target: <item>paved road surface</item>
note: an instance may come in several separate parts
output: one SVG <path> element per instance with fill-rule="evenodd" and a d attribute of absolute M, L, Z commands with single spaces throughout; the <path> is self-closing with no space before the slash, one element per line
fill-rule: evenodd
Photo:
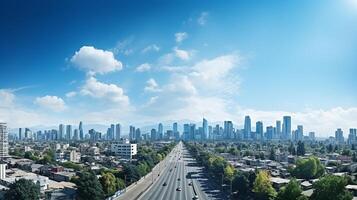
<path fill-rule="evenodd" d="M 197 166 L 197 164 L 194 159 L 190 156 L 188 152 L 184 147 L 181 142 L 173 152 L 166 165 L 166 166 L 162 171 L 157 181 L 146 190 L 138 199 L 143 200 L 191 200 L 195 195 L 199 199 L 208 199 L 217 200 L 224 199 L 221 195 L 220 191 L 216 189 L 215 190 L 216 186 L 212 185 L 204 175 L 202 167 Z M 181 192 L 176 190 L 181 187 Z"/>

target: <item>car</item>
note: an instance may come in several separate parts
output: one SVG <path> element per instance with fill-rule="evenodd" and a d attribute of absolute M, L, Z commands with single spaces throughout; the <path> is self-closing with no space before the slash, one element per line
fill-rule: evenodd
<path fill-rule="evenodd" d="M 189 182 L 188 185 L 191 186 L 192 186 L 192 182 Z"/>
<path fill-rule="evenodd" d="M 182 191 L 181 187 L 179 187 L 175 190 L 178 191 Z"/>
<path fill-rule="evenodd" d="M 157 175 L 160 176 L 160 174 Z"/>
<path fill-rule="evenodd" d="M 196 195 L 191 199 L 196 200 L 198 200 L 199 199 L 197 195 Z"/>
<path fill-rule="evenodd" d="M 167 186 L 167 184 L 168 183 L 164 182 L 163 186 Z"/>
<path fill-rule="evenodd" d="M 180 181 L 182 179 L 179 178 L 176 180 Z"/>

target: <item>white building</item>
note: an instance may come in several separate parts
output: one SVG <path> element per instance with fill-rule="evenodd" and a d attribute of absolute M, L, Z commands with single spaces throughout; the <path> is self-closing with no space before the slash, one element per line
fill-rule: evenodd
<path fill-rule="evenodd" d="M 8 136 L 6 123 L 0 123 L 0 158 L 8 157 Z"/>
<path fill-rule="evenodd" d="M 137 154 L 137 144 L 133 144 L 128 141 L 130 140 L 123 140 L 119 142 L 111 144 L 111 152 L 116 155 L 122 158 L 128 159 L 132 159 L 132 155 L 133 156 Z"/>

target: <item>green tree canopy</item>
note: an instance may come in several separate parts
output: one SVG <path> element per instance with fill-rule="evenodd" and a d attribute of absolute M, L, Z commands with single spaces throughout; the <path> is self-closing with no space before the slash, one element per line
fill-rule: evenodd
<path fill-rule="evenodd" d="M 87 199 L 96 200 L 100 200 L 104 199 L 104 193 L 102 187 L 102 186 L 94 173 L 87 172 L 83 172 L 85 173 L 80 174 L 78 179 L 75 181 L 77 186 L 77 191 L 78 199 L 81 200 L 89 200 Z"/>
<path fill-rule="evenodd" d="M 33 181 L 25 179 L 19 179 L 19 180 L 14 182 L 14 183 L 9 186 L 9 190 L 5 192 L 5 199 L 10 200 L 38 200 L 40 196 L 40 189 L 39 185 L 35 184 Z"/>
<path fill-rule="evenodd" d="M 271 200 L 275 198 L 277 194 L 270 181 L 270 177 L 267 171 L 261 170 L 263 171 L 259 171 L 255 180 L 253 188 L 253 192 L 255 193 L 255 199 L 262 200 Z"/>
<path fill-rule="evenodd" d="M 319 158 L 314 157 L 310 157 L 306 159 L 298 159 L 296 163 L 296 166 L 291 172 L 294 177 L 304 179 L 308 179 L 317 178 L 323 175 L 324 173 L 324 168 L 323 166 L 318 159 Z"/>
<path fill-rule="evenodd" d="M 277 200 L 296 200 L 300 198 L 303 198 L 301 197 L 302 195 L 303 197 L 301 188 L 299 184 L 296 180 L 297 179 L 292 179 L 285 187 L 281 188 L 279 192 L 278 193 Z"/>
<path fill-rule="evenodd" d="M 116 177 L 111 173 L 103 173 L 99 180 L 102 186 L 104 193 L 107 197 L 111 196 L 115 193 L 117 188 Z"/>
<path fill-rule="evenodd" d="M 322 178 L 313 185 L 314 189 L 314 191 L 311 197 L 309 198 L 312 200 L 352 200 L 353 197 L 351 193 L 346 190 L 345 187 L 347 185 L 347 181 L 345 177 L 336 176 L 332 175 L 328 175 Z"/>

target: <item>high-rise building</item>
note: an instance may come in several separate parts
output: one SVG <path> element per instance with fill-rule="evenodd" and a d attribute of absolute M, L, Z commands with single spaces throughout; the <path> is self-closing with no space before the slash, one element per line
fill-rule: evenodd
<path fill-rule="evenodd" d="M 250 116 L 245 116 L 244 129 L 244 139 L 247 140 L 251 139 L 251 121 Z"/>
<path fill-rule="evenodd" d="M 22 140 L 22 136 L 23 138 L 22 133 L 22 128 L 19 128 L 18 139 L 21 140 Z"/>
<path fill-rule="evenodd" d="M 349 130 L 348 143 L 349 145 L 356 144 L 357 144 L 357 129 L 354 128 L 350 128 Z"/>
<path fill-rule="evenodd" d="M 130 126 L 129 129 L 129 139 L 130 141 L 134 141 L 135 139 L 135 127 L 134 126 Z"/>
<path fill-rule="evenodd" d="M 274 131 L 274 127 L 272 126 L 268 126 L 266 129 L 266 139 L 268 140 L 272 140 L 273 139 Z"/>
<path fill-rule="evenodd" d="M 297 141 L 303 141 L 303 126 L 302 125 L 298 125 L 297 127 L 296 138 Z"/>
<path fill-rule="evenodd" d="M 204 118 L 203 117 L 203 121 L 202 128 L 203 128 L 202 133 L 202 139 L 204 139 L 204 140 L 208 138 L 208 121 Z"/>
<path fill-rule="evenodd" d="M 196 129 L 196 125 L 192 123 L 190 124 L 189 133 L 189 139 L 192 140 L 196 140 L 196 131 L 197 133 Z"/>
<path fill-rule="evenodd" d="M 157 140 L 157 134 L 156 129 L 152 128 L 154 129 L 151 129 L 151 140 L 153 141 Z"/>
<path fill-rule="evenodd" d="M 65 136 L 65 126 L 62 124 L 60 124 L 59 127 L 59 140 L 63 140 Z"/>
<path fill-rule="evenodd" d="M 135 131 L 135 139 L 138 141 L 142 140 L 141 139 L 141 133 L 140 128 L 137 128 Z"/>
<path fill-rule="evenodd" d="M 211 140 L 213 139 L 213 127 L 212 126 L 208 126 L 208 139 Z"/>
<path fill-rule="evenodd" d="M 158 128 L 158 133 L 159 139 L 163 139 L 163 131 L 164 133 L 163 128 L 163 124 L 161 123 L 159 123 Z"/>
<path fill-rule="evenodd" d="M 263 123 L 262 121 L 258 121 L 257 123 L 256 121 L 256 138 L 259 140 L 263 140 L 264 137 L 263 132 Z"/>
<path fill-rule="evenodd" d="M 121 139 L 121 126 L 118 122 L 118 124 L 116 124 L 115 137 L 117 141 L 120 141 Z"/>
<path fill-rule="evenodd" d="M 190 125 L 188 124 L 184 124 L 183 135 L 183 139 L 185 140 L 189 140 Z"/>
<path fill-rule="evenodd" d="M 283 136 L 283 139 L 288 140 L 292 139 L 291 138 L 291 116 L 284 116 L 283 119 L 283 128 L 282 132 Z"/>
<path fill-rule="evenodd" d="M 176 122 L 174 123 L 173 124 L 173 132 L 175 140 L 179 140 L 180 139 L 180 135 L 178 129 L 178 123 Z"/>
<path fill-rule="evenodd" d="M 223 130 L 224 138 L 227 139 L 231 139 L 233 136 L 233 125 L 232 121 L 224 121 L 224 132 Z"/>
<path fill-rule="evenodd" d="M 73 140 L 77 140 L 75 141 L 79 140 L 79 131 L 80 130 L 76 129 L 75 128 L 73 136 Z"/>
<path fill-rule="evenodd" d="M 71 140 L 72 138 L 72 126 L 71 125 L 67 125 L 66 128 L 66 138 L 67 140 Z"/>
<path fill-rule="evenodd" d="M 0 158 L 3 158 L 8 156 L 8 139 L 7 124 L 5 123 L 0 123 Z"/>
<path fill-rule="evenodd" d="M 337 143 L 342 144 L 344 143 L 344 139 L 343 132 L 341 128 L 338 128 L 335 132 L 335 139 Z"/>
<path fill-rule="evenodd" d="M 82 121 L 80 121 L 79 126 L 79 139 L 82 140 L 84 139 L 84 136 L 83 125 Z"/>
<path fill-rule="evenodd" d="M 309 132 L 309 140 L 314 141 L 315 141 L 315 132 Z"/>
<path fill-rule="evenodd" d="M 282 139 L 282 134 L 281 125 L 281 121 L 277 120 L 276 123 L 276 139 Z"/>

